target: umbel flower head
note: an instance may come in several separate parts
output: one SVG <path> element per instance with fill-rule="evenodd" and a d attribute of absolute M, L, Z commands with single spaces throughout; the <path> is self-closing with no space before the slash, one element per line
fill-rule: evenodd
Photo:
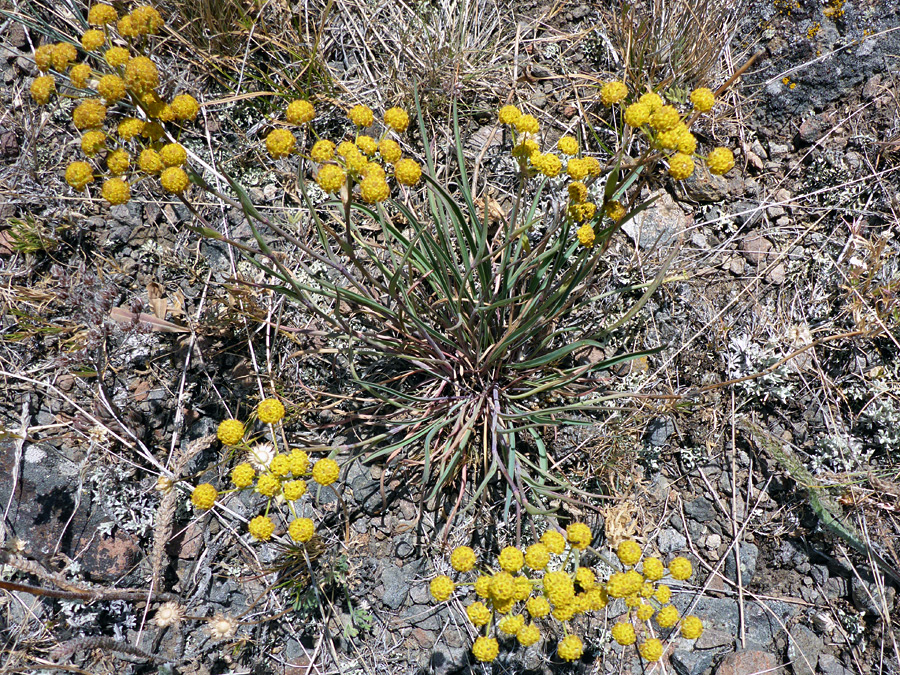
<path fill-rule="evenodd" d="M 285 414 L 285 410 L 284 406 L 278 399 L 272 398 L 267 398 L 260 402 L 257 409 L 258 417 L 261 422 L 268 424 L 274 424 L 281 420 Z"/>

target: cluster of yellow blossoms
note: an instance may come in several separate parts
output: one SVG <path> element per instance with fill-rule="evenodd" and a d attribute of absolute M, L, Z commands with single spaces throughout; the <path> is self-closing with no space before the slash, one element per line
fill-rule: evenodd
<path fill-rule="evenodd" d="M 112 5 L 96 4 L 88 12 L 88 23 L 95 27 L 84 31 L 80 41 L 87 58 L 76 64 L 79 52 L 75 46 L 64 42 L 42 45 L 35 50 L 34 59 L 39 70 L 44 74 L 35 79 L 31 87 L 32 98 L 40 105 L 48 104 L 56 88 L 56 78 L 50 71 L 67 76 L 72 89 L 94 91 L 98 97 L 83 98 L 73 111 L 73 125 L 82 132 L 81 150 L 90 161 L 77 161 L 68 165 L 65 174 L 66 182 L 76 190 L 82 190 L 99 176 L 106 175 L 101 191 L 102 197 L 112 205 L 126 203 L 131 197 L 132 183 L 128 177 L 135 159 L 141 173 L 158 178 L 163 190 L 178 195 L 189 186 L 189 178 L 183 168 L 188 154 L 180 144 L 164 142 L 166 122 L 176 126 L 195 120 L 199 111 L 198 102 L 190 94 L 179 94 L 167 102 L 159 93 L 160 77 L 157 67 L 149 57 L 132 53 L 144 44 L 144 37 L 158 32 L 163 23 L 160 13 L 151 6 L 140 6 L 120 18 Z M 128 43 L 129 47 L 111 46 L 115 33 Z M 106 122 L 116 130 L 103 130 Z M 100 168 L 105 162 L 106 170 Z"/>
<path fill-rule="evenodd" d="M 700 114 L 709 112 L 715 104 L 715 95 L 709 88 L 701 87 L 691 92 L 690 97 L 693 110 L 683 115 L 675 106 L 665 104 L 657 92 L 646 92 L 624 107 L 622 114 L 625 125 L 643 132 L 652 147 L 668 158 L 669 174 L 674 180 L 684 180 L 694 173 L 697 145 L 696 137 L 690 132 L 689 124 Z M 719 147 L 707 154 L 706 163 L 711 174 L 720 175 L 727 173 L 734 165 L 733 153 L 727 148 Z M 622 82 L 606 82 L 601 89 L 601 102 L 608 107 L 627 101 L 629 94 L 627 86 Z"/>
<path fill-rule="evenodd" d="M 312 466 L 307 452 L 296 448 L 287 453 L 278 453 L 274 433 L 272 443 L 258 443 L 252 446 L 245 441 L 246 428 L 240 420 L 226 419 L 218 425 L 217 437 L 224 445 L 241 449 L 247 453 L 247 460 L 234 467 L 231 473 L 232 491 L 252 490 L 266 498 L 266 511 L 251 520 L 247 528 L 254 538 L 261 541 L 269 540 L 275 529 L 275 523 L 269 516 L 269 510 L 273 503 L 280 506 L 287 505 L 291 518 L 287 531 L 292 540 L 302 543 L 310 540 L 316 531 L 313 521 L 308 518 L 297 517 L 295 502 L 308 492 L 306 478 L 310 476 L 321 486 L 329 486 L 338 480 L 340 469 L 336 461 L 329 458 L 318 459 Z M 257 419 L 266 424 L 276 424 L 284 418 L 285 408 L 279 400 L 270 398 L 260 402 L 257 408 Z M 219 496 L 218 491 L 208 482 L 194 488 L 191 499 L 195 507 L 202 510 L 211 509 Z"/>
<path fill-rule="evenodd" d="M 476 659 L 483 662 L 493 661 L 499 654 L 500 644 L 498 637 L 514 638 L 525 647 L 541 640 L 541 630 L 534 621 L 552 619 L 562 624 L 565 635 L 556 648 L 558 656 L 567 662 L 582 657 L 584 646 L 581 639 L 569 630 L 569 623 L 578 616 L 604 609 L 612 599 L 621 598 L 640 621 L 649 622 L 654 615 L 660 628 L 670 628 L 680 621 L 678 613 L 669 602 L 672 593 L 666 585 L 653 585 L 665 576 L 666 570 L 657 558 L 645 558 L 641 574 L 633 569 L 641 557 L 641 549 L 635 541 L 624 541 L 617 552 L 620 561 L 631 570 L 614 573 L 606 583 L 600 582 L 590 568 L 579 565 L 580 553 L 590 545 L 592 536 L 588 525 L 573 522 L 563 534 L 555 530 L 546 531 L 539 541 L 522 550 L 509 546 L 501 551 L 496 562 L 497 569 L 482 570 L 474 583 L 459 583 L 460 587 L 472 586 L 478 599 L 465 607 L 468 620 L 485 633 L 475 640 L 472 650 Z M 476 553 L 469 547 L 461 545 L 450 554 L 450 565 L 457 573 L 469 573 L 477 567 Z M 449 576 L 441 575 L 430 581 L 430 593 L 436 601 L 445 602 L 452 596 L 458 585 Z M 634 644 L 638 637 L 630 620 L 617 623 L 612 630 L 612 637 L 621 645 Z M 663 649 L 659 640 L 650 636 L 639 645 L 639 653 L 649 661 L 660 660 Z M 670 561 L 668 573 L 673 579 L 683 580 L 689 578 L 692 572 L 690 562 L 681 556 Z M 682 619 L 681 634 L 688 639 L 696 639 L 702 632 L 702 623 L 695 616 Z"/>
<path fill-rule="evenodd" d="M 383 117 L 383 130 L 379 138 L 362 133 L 374 124 L 374 112 L 366 105 L 355 105 L 347 114 L 357 130 L 354 141 L 345 140 L 337 144 L 327 139 L 316 140 L 309 151 L 308 158 L 319 164 L 315 182 L 327 193 L 338 193 L 346 184 L 351 189 L 358 183 L 360 199 L 369 204 L 382 202 L 389 198 L 388 170 L 392 172 L 396 184 L 412 187 L 421 180 L 422 168 L 414 159 L 403 158 L 400 144 L 390 136 L 390 132 L 401 133 L 407 129 L 410 121 L 408 113 L 399 107 L 388 108 Z M 284 158 L 295 152 L 298 138 L 287 128 L 276 128 L 266 138 L 266 149 L 273 158 Z M 291 125 L 306 125 L 314 119 L 316 113 L 313 105 L 307 101 L 299 100 L 291 103 L 286 110 L 285 119 Z"/>

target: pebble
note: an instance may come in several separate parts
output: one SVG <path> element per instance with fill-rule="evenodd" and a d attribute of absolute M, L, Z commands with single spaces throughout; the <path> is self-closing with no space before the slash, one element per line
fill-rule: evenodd
<path fill-rule="evenodd" d="M 687 541 L 684 535 L 672 528 L 665 528 L 658 534 L 657 546 L 661 554 L 666 554 L 681 551 L 686 547 Z"/>
<path fill-rule="evenodd" d="M 709 670 L 714 657 L 714 653 L 707 651 L 698 651 L 676 650 L 670 657 L 671 664 L 678 675 L 701 675 Z"/>
<path fill-rule="evenodd" d="M 751 583 L 756 573 L 757 562 L 759 551 L 758 547 L 751 543 L 744 542 L 740 543 L 741 581 L 744 585 Z M 725 575 L 733 581 L 737 582 L 737 570 L 735 562 L 735 554 L 733 550 L 727 556 L 725 567 Z"/>
<path fill-rule="evenodd" d="M 383 592 L 381 600 L 387 607 L 395 610 L 399 608 L 406 602 L 409 592 L 410 585 L 402 569 L 390 564 L 385 566 L 382 572 L 381 579 L 383 587 Z"/>
<path fill-rule="evenodd" d="M 780 675 L 785 670 L 778 667 L 778 661 L 774 655 L 763 651 L 748 650 L 748 651 L 735 652 L 726 656 L 720 663 L 716 670 L 716 675 L 756 675 L 760 673 L 766 673 L 770 675 Z"/>
<path fill-rule="evenodd" d="M 716 516 L 716 511 L 713 503 L 709 500 L 701 496 L 694 500 L 685 504 L 685 512 L 688 516 L 701 523 L 706 523 L 714 520 Z"/>
<path fill-rule="evenodd" d="M 824 647 L 823 640 L 812 631 L 802 625 L 796 625 L 789 631 L 790 637 L 787 653 L 788 658 L 792 663 L 792 668 L 794 675 L 815 675 L 816 668 L 819 656 Z"/>

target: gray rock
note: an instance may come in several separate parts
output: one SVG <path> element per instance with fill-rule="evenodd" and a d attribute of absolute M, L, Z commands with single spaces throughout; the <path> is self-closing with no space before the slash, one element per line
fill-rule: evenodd
<path fill-rule="evenodd" d="M 837 658 L 830 654 L 824 653 L 819 655 L 818 666 L 823 675 L 853 675 L 853 671 L 849 670 L 843 666 Z"/>
<path fill-rule="evenodd" d="M 468 660 L 468 649 L 464 647 L 452 647 L 445 645 L 437 645 L 431 655 L 430 666 L 434 675 L 447 675 L 463 668 Z"/>
<path fill-rule="evenodd" d="M 774 158 L 782 156 L 788 154 L 790 149 L 788 145 L 784 144 L 774 143 L 770 143 L 769 150 L 770 156 Z"/>
<path fill-rule="evenodd" d="M 777 601 L 767 602 L 767 609 L 756 603 L 746 603 L 744 609 L 744 617 L 748 647 L 765 651 L 775 651 L 775 636 L 783 632 L 782 626 L 791 620 L 796 614 L 798 610 L 797 606 Z M 691 613 L 702 618 L 707 630 L 715 630 L 733 635 L 740 619 L 737 601 L 726 598 L 716 598 L 702 597 L 697 603 Z"/>
<path fill-rule="evenodd" d="M 714 657 L 714 653 L 707 651 L 696 651 L 676 650 L 670 657 L 671 664 L 679 675 L 701 675 L 707 671 L 711 666 Z"/>
<path fill-rule="evenodd" d="M 687 541 L 683 534 L 671 528 L 665 528 L 658 534 L 657 545 L 660 553 L 665 554 L 684 550 Z"/>
<path fill-rule="evenodd" d="M 820 653 L 824 647 L 823 640 L 809 629 L 802 625 L 796 625 L 789 631 L 790 637 L 787 653 L 794 675 L 814 675 Z"/>
<path fill-rule="evenodd" d="M 848 597 L 848 585 L 847 580 L 841 577 L 830 577 L 827 581 L 825 587 L 825 593 L 828 598 L 834 600 Z"/>
<path fill-rule="evenodd" d="M 741 580 L 743 584 L 747 584 L 751 583 L 756 573 L 757 562 L 759 551 L 758 547 L 754 544 L 743 541 L 740 545 L 740 560 Z M 735 552 L 732 550 L 727 557 L 725 567 L 725 575 L 733 581 L 737 582 L 737 568 L 735 562 Z"/>
<path fill-rule="evenodd" d="M 756 675 L 762 673 L 769 675 L 780 675 L 784 670 L 778 667 L 778 659 L 772 654 L 767 652 L 754 650 L 729 653 L 720 663 L 715 671 L 716 675 Z"/>
<path fill-rule="evenodd" d="M 682 210 L 666 192 L 660 192 L 653 196 L 657 197 L 653 204 L 623 225 L 622 230 L 642 249 L 650 249 L 669 245 L 688 227 L 689 220 Z"/>
<path fill-rule="evenodd" d="M 885 586 L 882 591 L 877 584 L 860 579 L 854 576 L 851 581 L 851 597 L 857 609 L 873 614 L 879 614 L 885 611 L 889 613 L 893 609 L 896 591 L 892 586 Z"/>
<path fill-rule="evenodd" d="M 385 605 L 391 609 L 398 609 L 406 602 L 409 592 L 409 583 L 402 569 L 390 564 L 383 569 L 381 579 L 383 587 L 383 592 L 381 600 Z"/>
<path fill-rule="evenodd" d="M 674 421 L 664 418 L 657 418 L 650 421 L 647 428 L 647 442 L 654 447 L 660 447 L 664 445 L 671 434 L 675 433 L 675 426 Z"/>
<path fill-rule="evenodd" d="M 701 496 L 694 500 L 685 504 L 685 513 L 690 517 L 699 522 L 704 523 L 714 520 L 716 516 L 716 512 L 714 504 L 709 500 Z"/>
<path fill-rule="evenodd" d="M 740 247 L 742 256 L 749 262 L 754 265 L 758 266 L 766 263 L 770 256 L 773 248 L 773 243 L 761 235 L 757 230 L 746 235 L 741 241 Z"/>
<path fill-rule="evenodd" d="M 382 506 L 381 490 L 379 481 L 373 480 L 368 474 L 368 472 L 363 472 L 352 479 L 351 484 L 352 492 L 354 500 L 359 504 L 366 513 L 372 514 L 380 510 Z"/>
<path fill-rule="evenodd" d="M 695 645 L 696 649 L 706 650 L 730 646 L 735 644 L 735 638 L 734 631 L 729 631 L 719 630 L 712 628 L 706 628 L 700 637 L 696 640 Z"/>
<path fill-rule="evenodd" d="M 723 177 L 711 174 L 705 164 L 698 164 L 690 177 L 681 183 L 688 199 L 704 203 L 723 201 L 729 194 L 728 183 Z"/>

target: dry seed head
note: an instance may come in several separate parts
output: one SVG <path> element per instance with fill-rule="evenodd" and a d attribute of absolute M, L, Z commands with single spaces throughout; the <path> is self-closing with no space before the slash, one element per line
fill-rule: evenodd
<path fill-rule="evenodd" d="M 154 621 L 159 628 L 179 625 L 183 618 L 183 609 L 175 602 L 166 602 L 157 610 Z"/>
<path fill-rule="evenodd" d="M 208 620 L 207 628 L 213 640 L 227 639 L 233 637 L 237 628 L 237 620 L 222 614 L 218 614 Z"/>

